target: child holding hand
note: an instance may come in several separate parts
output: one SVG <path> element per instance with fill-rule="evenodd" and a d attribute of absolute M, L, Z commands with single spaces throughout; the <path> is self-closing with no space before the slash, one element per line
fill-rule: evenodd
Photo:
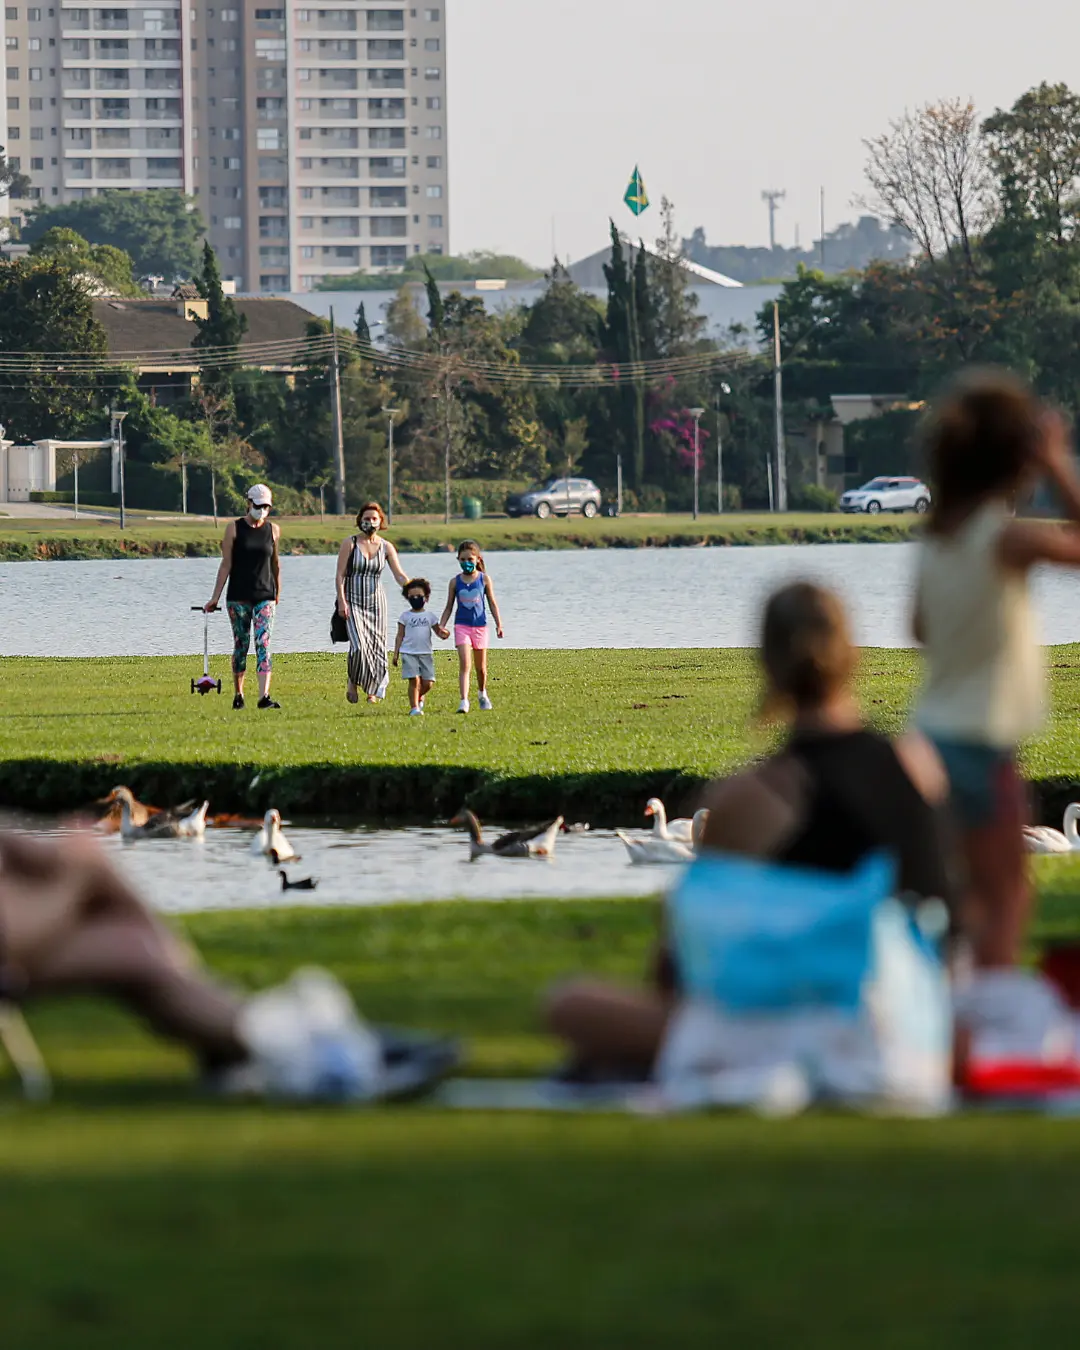
<path fill-rule="evenodd" d="M 393 657 L 394 666 L 401 664 L 403 678 L 409 683 L 410 716 L 424 716 L 424 701 L 435 682 L 432 633 L 445 640 L 450 634 L 426 607 L 431 594 L 431 585 L 426 579 L 416 578 L 405 584 L 402 592 L 409 605 L 409 610 L 400 615 Z"/>
<path fill-rule="evenodd" d="M 467 714 L 470 710 L 469 696 L 472 661 L 475 652 L 479 705 L 482 711 L 492 711 L 493 705 L 487 691 L 487 655 L 489 640 L 488 607 L 495 622 L 497 638 L 503 639 L 503 626 L 491 579 L 487 572 L 479 544 L 472 539 L 460 543 L 457 553 L 460 571 L 449 583 L 447 599 L 439 624 L 444 630 L 455 608 L 454 644 L 459 654 L 460 713 Z"/>

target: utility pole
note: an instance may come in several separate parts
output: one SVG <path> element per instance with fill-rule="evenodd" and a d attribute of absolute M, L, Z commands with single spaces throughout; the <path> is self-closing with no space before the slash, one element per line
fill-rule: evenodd
<path fill-rule="evenodd" d="M 340 366 L 337 331 L 334 322 L 333 308 L 329 314 L 332 337 L 332 355 L 331 388 L 334 449 L 336 512 L 339 516 L 346 513 L 346 489 L 340 379 Z"/>
<path fill-rule="evenodd" d="M 767 203 L 769 215 L 769 227 L 770 249 L 775 251 L 776 245 L 776 235 L 775 224 L 778 204 L 786 198 L 786 190 L 769 189 L 762 192 L 762 199 Z"/>
<path fill-rule="evenodd" d="M 774 387 L 775 421 L 776 509 L 780 512 L 787 512 L 788 506 L 786 468 L 786 449 L 785 442 L 779 309 L 778 302 L 773 301 L 774 330 Z"/>
<path fill-rule="evenodd" d="M 79 519 L 79 454 L 77 450 L 73 454 L 74 498 L 74 518 Z"/>
<path fill-rule="evenodd" d="M 114 409 L 110 409 L 110 415 L 112 426 L 112 438 L 117 447 L 120 506 L 120 529 L 126 528 L 125 458 L 122 425 L 127 413 Z"/>
<path fill-rule="evenodd" d="M 717 452 L 718 514 L 723 514 L 724 510 L 723 497 L 723 460 L 721 396 L 731 394 L 731 386 L 725 382 L 721 384 L 716 396 Z"/>
<path fill-rule="evenodd" d="M 181 450 L 181 475 L 182 497 L 182 514 L 187 515 L 188 497 L 188 488 L 187 469 L 186 452 Z"/>
<path fill-rule="evenodd" d="M 388 484 L 387 501 L 387 520 L 390 525 L 393 520 L 394 463 L 394 419 L 397 409 L 383 406 L 382 411 L 388 418 L 388 459 L 387 480 Z"/>
<path fill-rule="evenodd" d="M 451 519 L 451 466 L 452 444 L 452 406 L 453 392 L 450 362 L 447 357 L 444 373 L 443 387 L 444 415 L 444 523 L 449 524 Z"/>
<path fill-rule="evenodd" d="M 826 246 L 825 237 L 825 189 L 823 185 L 820 190 L 820 262 L 821 270 L 825 271 L 825 250 Z"/>
<path fill-rule="evenodd" d="M 704 408 L 700 407 L 690 408 L 690 413 L 694 420 L 694 474 L 693 497 L 693 518 L 696 522 L 699 517 L 700 450 L 700 421 L 705 412 Z"/>

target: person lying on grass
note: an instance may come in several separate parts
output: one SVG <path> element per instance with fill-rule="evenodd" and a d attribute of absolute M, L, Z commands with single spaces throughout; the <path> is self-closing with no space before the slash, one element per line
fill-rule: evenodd
<path fill-rule="evenodd" d="M 95 839 L 81 832 L 59 838 L 1 830 L 0 835 L 0 999 L 19 1003 L 81 991 L 116 1000 L 145 1021 L 156 1032 L 191 1049 L 209 1086 L 223 1093 L 360 1101 L 426 1087 L 456 1062 L 457 1050 L 449 1041 L 370 1029 L 359 1022 L 346 991 L 325 971 L 298 971 L 286 985 L 245 996 L 221 984 L 204 969 L 195 953 L 152 911 L 107 860 Z"/>
<path fill-rule="evenodd" d="M 947 861 L 943 808 L 947 792 L 945 773 L 931 745 L 915 732 L 892 742 L 865 727 L 851 680 L 858 660 L 841 603 L 831 592 L 806 582 L 776 591 L 766 605 L 759 653 L 765 681 L 764 712 L 782 717 L 790 726 L 785 744 L 762 763 L 708 788 L 704 802 L 710 812 L 702 844 L 707 849 L 847 874 L 871 853 L 887 850 L 896 856 L 903 895 L 952 901 L 954 889 Z M 549 1029 L 569 1047 L 568 1077 L 584 1081 L 599 1078 L 637 1079 L 649 1076 L 679 997 L 679 973 L 665 944 L 661 943 L 648 987 L 629 990 L 594 981 L 577 981 L 555 989 L 545 1007 Z"/>

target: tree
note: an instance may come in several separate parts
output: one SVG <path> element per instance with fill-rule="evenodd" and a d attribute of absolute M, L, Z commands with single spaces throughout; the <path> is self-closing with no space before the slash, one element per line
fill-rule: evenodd
<path fill-rule="evenodd" d="M 54 227 L 71 228 L 90 243 L 111 245 L 130 255 L 138 276 L 161 275 L 171 280 L 187 280 L 197 270 L 199 241 L 205 232 L 205 225 L 193 201 L 178 190 L 158 189 L 139 193 L 113 189 L 100 192 L 97 196 L 58 205 L 37 207 L 23 228 L 22 239 L 32 243 Z"/>
<path fill-rule="evenodd" d="M 65 227 L 52 227 L 30 246 L 30 256 L 55 259 L 76 273 L 95 283 L 97 292 L 121 296 L 138 296 L 143 293 L 134 280 L 132 258 L 111 245 L 91 244 L 73 230 Z"/>
<path fill-rule="evenodd" d="M 358 309 L 355 324 L 355 331 L 357 339 L 364 347 L 371 347 L 371 335 L 366 313 L 365 304 L 361 302 Z"/>
<path fill-rule="evenodd" d="M 439 281 L 473 281 L 483 279 L 518 281 L 538 280 L 542 274 L 520 258 L 483 251 L 459 256 L 437 254 L 415 255 L 409 258 L 401 272 L 368 273 L 361 271 L 352 274 L 325 278 L 316 289 L 326 291 L 376 291 L 395 290 L 410 283 L 423 281 L 425 269 L 430 270 Z"/>
<path fill-rule="evenodd" d="M 94 318 L 92 301 L 86 283 L 61 262 L 26 257 L 0 266 L 0 353 L 46 353 L 71 352 L 86 355 L 104 355 L 107 349 L 106 333 Z M 70 438 L 83 420 L 93 415 L 99 406 L 101 385 L 110 383 L 101 373 L 78 371 L 55 371 L 55 355 L 50 355 L 39 365 L 9 379 L 22 382 L 17 399 L 5 403 L 5 422 L 13 438 L 29 441 L 47 437 Z"/>
<path fill-rule="evenodd" d="M 649 287 L 655 309 L 655 345 L 660 356 L 679 356 L 691 351 L 704 333 L 708 321 L 699 313 L 697 297 L 692 288 L 691 276 L 686 267 L 682 246 L 674 225 L 674 206 L 666 196 L 661 201 L 661 234 L 656 242 L 655 250 L 644 263 L 647 268 Z"/>
<path fill-rule="evenodd" d="M 420 348 L 427 338 L 427 329 L 414 303 L 411 292 L 403 285 L 394 298 L 385 308 L 386 317 L 385 324 L 387 336 L 391 344 L 401 348 L 413 350 Z"/>
<path fill-rule="evenodd" d="M 611 261 L 603 266 L 608 288 L 608 302 L 602 333 L 602 343 L 607 359 L 618 366 L 638 362 L 655 355 L 653 339 L 655 323 L 644 249 L 640 249 L 633 265 L 628 266 L 621 238 L 613 220 L 610 224 L 612 248 Z M 645 405 L 644 388 L 640 378 L 631 376 L 619 383 L 612 395 L 611 438 L 629 459 L 632 485 L 639 490 L 645 485 Z"/>
<path fill-rule="evenodd" d="M 201 363 L 200 382 L 220 397 L 231 400 L 233 396 L 233 373 L 229 368 L 215 363 L 231 352 L 237 352 L 248 326 L 246 317 L 239 313 L 232 298 L 224 294 L 216 255 L 207 240 L 203 247 L 202 272 L 194 279 L 200 294 L 207 303 L 208 313 L 206 318 L 195 317 L 196 334 L 190 345 L 207 353 L 206 364 Z"/>
<path fill-rule="evenodd" d="M 895 226 L 907 231 L 930 261 L 947 260 L 954 264 L 974 269 L 975 241 L 993 219 L 995 209 L 990 165 L 973 102 L 954 99 L 927 105 L 892 122 L 888 132 L 864 142 L 868 155 L 865 172 L 873 194 L 868 205 Z"/>
<path fill-rule="evenodd" d="M 999 109 L 984 122 L 982 131 L 988 147 L 989 162 L 997 180 L 1004 213 L 1014 217 L 1026 217 L 1035 222 L 1046 239 L 1059 247 L 1075 238 L 1080 207 L 1080 98 L 1063 84 L 1051 85 L 1044 83 L 1022 95 L 1008 112 Z"/>
<path fill-rule="evenodd" d="M 428 322 L 431 333 L 438 339 L 443 338 L 445 326 L 445 307 L 436 280 L 430 271 L 425 267 L 424 271 L 425 283 L 425 290 L 429 307 Z"/>
<path fill-rule="evenodd" d="M 24 198 L 31 188 L 31 181 L 29 177 L 14 168 L 6 157 L 4 147 L 0 144 L 0 198 L 7 196 L 14 198 Z"/>

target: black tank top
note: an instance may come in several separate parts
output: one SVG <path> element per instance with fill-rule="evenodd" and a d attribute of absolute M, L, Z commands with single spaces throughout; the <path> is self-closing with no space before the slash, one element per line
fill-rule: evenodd
<path fill-rule="evenodd" d="M 868 853 L 886 849 L 898 860 L 901 893 L 921 897 L 933 897 L 952 902 L 955 883 L 950 875 L 944 810 L 927 802 L 912 782 L 888 740 L 867 730 L 840 734 L 794 734 L 786 751 L 806 769 L 812 784 L 807 817 L 778 855 L 779 860 L 844 873 L 855 867 Z"/>
<path fill-rule="evenodd" d="M 276 589 L 272 566 L 274 547 L 273 528 L 268 521 L 258 528 L 252 527 L 245 518 L 235 521 L 236 527 L 226 599 L 237 603 L 256 604 L 276 599 Z"/>

